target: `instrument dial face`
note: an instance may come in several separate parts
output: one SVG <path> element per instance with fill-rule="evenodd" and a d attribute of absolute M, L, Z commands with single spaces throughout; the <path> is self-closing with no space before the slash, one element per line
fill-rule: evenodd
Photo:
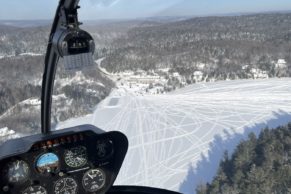
<path fill-rule="evenodd" d="M 12 183 L 20 183 L 24 182 L 28 179 L 30 170 L 28 165 L 25 161 L 21 160 L 18 160 L 8 163 L 7 168 L 5 173 L 7 177 L 9 182 Z"/>
<path fill-rule="evenodd" d="M 37 159 L 36 164 L 36 169 L 37 169 L 39 173 L 43 174 L 56 173 L 59 169 L 59 159 L 57 155 L 53 153 L 47 153 L 42 155 Z"/>
<path fill-rule="evenodd" d="M 104 172 L 100 169 L 93 169 L 88 171 L 84 174 L 82 182 L 83 184 L 84 189 L 89 192 L 95 192 L 101 190 L 104 186 L 106 182 L 106 176 Z"/>
<path fill-rule="evenodd" d="M 57 181 L 54 188 L 54 193 L 57 194 L 76 194 L 77 192 L 77 186 L 78 188 L 76 181 L 72 178 L 66 177 L 68 178 L 63 178 Z"/>
<path fill-rule="evenodd" d="M 22 194 L 47 194 L 47 191 L 44 187 L 40 186 L 30 186 L 32 187 L 28 187 Z"/>
<path fill-rule="evenodd" d="M 86 147 L 82 146 L 78 146 L 80 147 L 76 147 L 69 150 L 66 150 L 64 154 L 65 163 L 70 167 L 74 168 L 78 168 L 84 166 L 87 162 L 87 151 Z"/>

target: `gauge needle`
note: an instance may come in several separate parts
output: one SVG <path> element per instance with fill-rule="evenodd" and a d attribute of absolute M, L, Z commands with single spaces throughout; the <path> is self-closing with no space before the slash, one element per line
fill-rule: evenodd
<path fill-rule="evenodd" d="M 91 179 L 95 178 L 89 174 L 88 175 Z"/>
<path fill-rule="evenodd" d="M 18 161 L 16 164 L 15 168 L 16 170 L 20 168 L 19 167 L 20 162 Z"/>

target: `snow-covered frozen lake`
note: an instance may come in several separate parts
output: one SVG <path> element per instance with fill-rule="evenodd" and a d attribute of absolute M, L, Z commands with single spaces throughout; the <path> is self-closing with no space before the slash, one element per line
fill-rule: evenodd
<path fill-rule="evenodd" d="M 165 95 L 153 95 L 137 96 L 121 88 L 116 90 L 97 107 L 93 115 L 89 115 L 81 119 L 70 120 L 61 124 L 58 128 L 90 123 L 107 131 L 116 130 L 124 132 L 129 138 L 130 147 L 116 184 L 139 185 L 157 187 L 189 193 L 194 193 L 195 186 L 202 182 L 211 180 L 216 170 L 224 150 L 232 150 L 235 145 L 251 131 L 258 133 L 260 129 L 266 126 L 274 127 L 291 121 L 291 79 L 250 80 L 228 81 L 196 84 Z"/>

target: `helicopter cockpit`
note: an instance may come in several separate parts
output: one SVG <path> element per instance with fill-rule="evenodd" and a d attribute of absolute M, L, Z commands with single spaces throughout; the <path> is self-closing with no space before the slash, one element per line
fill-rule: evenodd
<path fill-rule="evenodd" d="M 1 192 L 6 193 L 18 193 L 29 194 L 36 193 L 40 194 L 53 193 L 68 193 L 72 194 L 81 193 L 105 193 L 112 185 L 118 173 L 127 150 L 128 144 L 127 139 L 121 132 L 111 132 L 105 133 L 101 130 L 93 126 L 87 125 L 63 130 L 62 132 L 57 131 L 49 135 L 37 135 L 10 141 L 5 144 L 1 147 L 1 160 L 2 174 L 0 182 Z"/>

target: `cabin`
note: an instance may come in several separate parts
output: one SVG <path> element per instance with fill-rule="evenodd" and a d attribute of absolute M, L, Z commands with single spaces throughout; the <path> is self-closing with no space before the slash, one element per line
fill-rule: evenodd
<path fill-rule="evenodd" d="M 275 68 L 278 69 L 283 69 L 287 68 L 287 63 L 285 59 L 279 59 L 277 63 L 275 64 Z"/>
<path fill-rule="evenodd" d="M 197 82 L 201 82 L 203 78 L 203 72 L 199 71 L 195 71 L 193 74 L 193 79 Z"/>

